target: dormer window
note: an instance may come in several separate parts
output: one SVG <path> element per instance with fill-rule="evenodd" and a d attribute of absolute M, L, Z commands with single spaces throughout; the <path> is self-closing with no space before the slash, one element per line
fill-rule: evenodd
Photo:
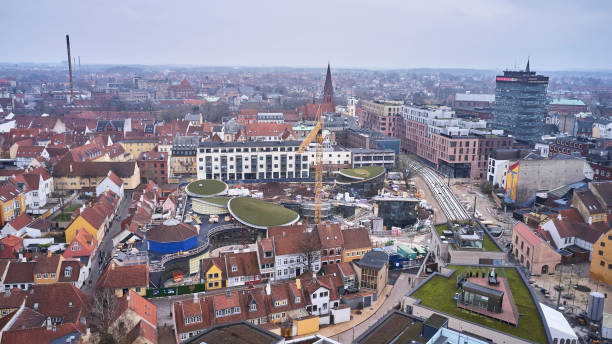
<path fill-rule="evenodd" d="M 237 272 L 238 269 L 237 266 L 236 267 L 235 265 L 231 267 L 232 271 L 233 272 Z"/>
<path fill-rule="evenodd" d="M 295 303 L 297 304 L 301 302 L 301 298 L 298 296 L 299 297 L 295 297 Z"/>
<path fill-rule="evenodd" d="M 256 311 L 257 309 L 257 305 L 256 303 L 252 303 L 249 308 L 251 312 L 252 311 Z"/>
<path fill-rule="evenodd" d="M 73 267 L 69 266 L 65 269 L 64 273 L 65 277 L 71 277 L 72 273 L 72 268 Z"/>

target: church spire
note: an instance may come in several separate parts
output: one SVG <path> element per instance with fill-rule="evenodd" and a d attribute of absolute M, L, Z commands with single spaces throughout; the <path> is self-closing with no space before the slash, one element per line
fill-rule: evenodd
<path fill-rule="evenodd" d="M 328 63 L 327 73 L 326 76 L 323 95 L 323 103 L 328 104 L 334 104 L 333 95 L 333 88 L 331 75 L 330 64 Z"/>
<path fill-rule="evenodd" d="M 530 73 L 530 64 L 529 57 L 528 59 L 525 71 L 528 73 Z"/>

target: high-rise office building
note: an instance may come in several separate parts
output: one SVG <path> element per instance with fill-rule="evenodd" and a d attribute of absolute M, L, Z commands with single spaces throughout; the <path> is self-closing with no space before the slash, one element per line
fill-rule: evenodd
<path fill-rule="evenodd" d="M 529 60 L 524 71 L 504 71 L 503 76 L 499 75 L 496 78 L 495 105 L 493 117 L 491 124 L 493 129 L 503 129 L 507 135 L 513 135 L 517 140 L 534 141 L 541 139 L 544 122 L 547 112 L 546 105 L 547 99 L 546 97 L 549 78 L 530 71 Z"/>

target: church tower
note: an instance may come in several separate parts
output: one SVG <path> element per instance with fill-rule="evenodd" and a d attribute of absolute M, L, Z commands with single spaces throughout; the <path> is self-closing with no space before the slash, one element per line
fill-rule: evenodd
<path fill-rule="evenodd" d="M 328 63 L 327 73 L 326 76 L 323 95 L 323 103 L 326 104 L 331 104 L 333 108 L 334 104 L 333 93 L 333 88 L 331 75 L 330 64 Z"/>

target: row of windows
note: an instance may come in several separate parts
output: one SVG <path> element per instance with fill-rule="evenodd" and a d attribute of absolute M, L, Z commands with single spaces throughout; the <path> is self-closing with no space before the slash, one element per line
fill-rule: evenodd
<path fill-rule="evenodd" d="M 299 147 L 297 146 L 292 146 L 288 147 L 256 147 L 234 148 L 200 148 L 199 151 L 201 153 L 224 153 L 245 152 L 279 152 L 277 151 L 283 152 L 287 151 L 288 152 L 297 151 Z"/>

